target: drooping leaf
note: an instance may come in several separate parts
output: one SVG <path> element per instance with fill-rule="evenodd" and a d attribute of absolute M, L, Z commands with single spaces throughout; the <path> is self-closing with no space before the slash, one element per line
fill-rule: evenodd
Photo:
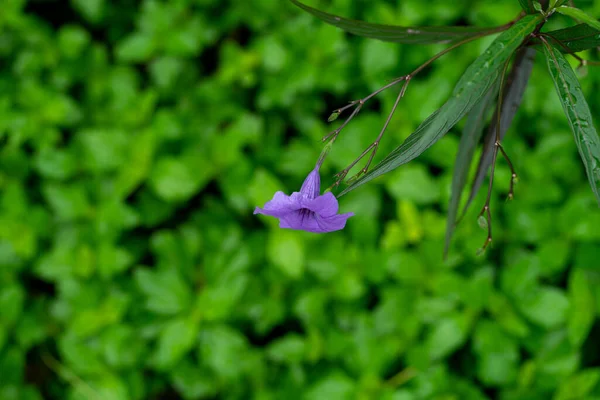
<path fill-rule="evenodd" d="M 600 47 L 600 31 L 586 24 L 578 24 L 578 25 L 562 29 L 546 32 L 546 35 L 550 36 L 556 44 L 561 43 L 563 45 L 558 47 L 561 52 L 574 53 Z M 532 41 L 532 44 L 541 45 L 541 40 L 537 39 Z"/>
<path fill-rule="evenodd" d="M 481 137 L 488 113 L 489 107 L 497 93 L 496 89 L 498 85 L 494 85 L 483 99 L 469 112 L 465 126 L 462 133 L 455 162 L 448 210 L 446 234 L 445 239 L 445 255 L 448 251 L 452 234 L 455 228 L 457 212 L 462 192 L 465 185 L 472 159 L 477 145 Z"/>
<path fill-rule="evenodd" d="M 297 0 L 290 0 L 297 6 L 319 18 L 325 22 L 356 35 L 385 41 L 409 44 L 424 44 L 453 42 L 462 40 L 473 37 L 487 35 L 500 32 L 506 29 L 506 26 L 494 27 L 488 28 L 459 26 L 443 27 L 405 27 L 372 23 L 350 19 L 334 15 L 317 9 L 304 4 Z"/>
<path fill-rule="evenodd" d="M 576 144 L 585 167 L 589 182 L 600 205 L 600 139 L 594 126 L 590 110 L 578 80 L 568 61 L 560 51 L 545 42 L 544 48 L 547 64 L 565 113 L 574 135 Z"/>
<path fill-rule="evenodd" d="M 497 79 L 504 64 L 527 36 L 532 33 L 542 16 L 526 16 L 516 23 L 508 30 L 500 35 L 488 48 L 485 52 L 474 61 L 465 72 L 457 84 L 449 100 L 439 109 L 429 117 L 407 138 L 403 144 L 395 149 L 370 171 L 341 192 L 339 196 L 357 188 L 365 183 L 410 161 L 417 157 L 437 141 L 446 133 L 480 101 Z"/>
<path fill-rule="evenodd" d="M 517 53 L 511 72 L 507 79 L 503 95 L 503 103 L 501 108 L 499 138 L 501 142 L 510 127 L 523 98 L 533 66 L 536 52 L 532 49 L 520 49 Z M 484 141 L 483 149 L 472 185 L 469 197 L 463 209 L 462 214 L 464 214 L 477 194 L 484 180 L 488 170 L 491 165 L 497 126 L 497 110 L 492 118 L 490 126 Z"/>
<path fill-rule="evenodd" d="M 599 21 L 581 10 L 573 7 L 564 6 L 556 7 L 556 11 L 559 13 L 570 17 L 586 24 L 595 29 L 600 30 L 600 21 Z"/>

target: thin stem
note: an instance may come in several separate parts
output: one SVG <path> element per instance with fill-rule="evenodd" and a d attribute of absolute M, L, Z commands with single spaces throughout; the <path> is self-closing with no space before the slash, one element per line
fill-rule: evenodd
<path fill-rule="evenodd" d="M 411 80 L 407 79 L 402 87 L 386 120 L 376 140 L 372 144 L 373 148 L 368 161 L 364 168 L 362 170 L 363 174 L 367 173 L 369 167 L 377 151 L 380 142 L 397 108 L 401 98 L 404 96 L 407 87 L 410 81 Z"/>
<path fill-rule="evenodd" d="M 510 56 L 504 66 L 501 76 L 497 106 L 496 115 L 497 116 L 495 134 L 494 144 L 488 189 L 485 203 L 478 217 L 485 216 L 488 233 L 481 251 L 484 251 L 492 241 L 492 219 L 491 215 L 490 204 L 493 186 L 494 176 L 498 152 L 499 149 L 507 162 L 511 170 L 511 180 L 508 198 L 513 199 L 513 185 L 516 175 L 513 165 L 500 143 L 501 118 L 503 105 L 507 71 L 511 58 Z"/>
<path fill-rule="evenodd" d="M 418 371 L 412 367 L 407 367 L 396 374 L 389 379 L 386 383 L 389 386 L 393 388 L 399 387 L 418 375 Z"/>
<path fill-rule="evenodd" d="M 42 360 L 47 367 L 51 370 L 69 382 L 70 384 L 79 389 L 83 392 L 85 392 L 87 398 L 101 400 L 100 394 L 90 385 L 82 379 L 69 369 L 64 366 L 57 360 L 51 355 L 47 352 L 43 352 L 41 356 Z"/>
<path fill-rule="evenodd" d="M 355 106 L 355 108 L 349 117 L 336 129 L 321 139 L 323 142 L 330 141 L 329 144 L 333 143 L 337 138 L 344 127 L 355 117 L 366 102 L 373 97 L 385 90 L 403 81 L 405 81 L 384 124 L 379 134 L 374 142 L 370 144 L 362 154 L 343 170 L 335 175 L 337 181 L 331 186 L 338 186 L 345 178 L 350 170 L 364 157 L 371 151 L 367 164 L 351 179 L 356 179 L 361 175 L 367 173 L 370 166 L 376 154 L 380 142 L 398 106 L 400 100 L 404 95 L 411 80 L 420 72 L 432 63 L 453 50 L 465 44 L 490 34 L 487 33 L 471 37 L 455 43 L 449 47 L 441 51 L 422 64 L 409 74 L 395 79 L 391 82 L 373 92 L 364 98 L 350 102 L 349 104 L 333 111 L 333 114 L 340 114 L 351 107 Z M 501 27 L 499 31 L 509 28 L 522 15 L 520 14 L 518 18 Z"/>
<path fill-rule="evenodd" d="M 366 102 L 362 99 L 351 103 L 351 105 L 359 104 L 353 111 L 349 117 L 336 129 L 321 139 L 324 143 L 331 138 L 331 142 L 334 142 L 341 131 L 358 113 L 364 104 Z M 348 109 L 348 106 L 344 107 Z"/>

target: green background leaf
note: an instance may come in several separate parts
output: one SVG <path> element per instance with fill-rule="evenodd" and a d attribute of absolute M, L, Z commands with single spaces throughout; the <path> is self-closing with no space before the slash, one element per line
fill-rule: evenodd
<path fill-rule="evenodd" d="M 278 220 L 251 214 L 277 191 L 296 192 L 318 158 L 329 112 L 376 89 L 444 49 L 445 45 L 413 46 L 354 37 L 285 1 L 37 1 L 0 1 L 0 400 L 168 399 L 276 399 L 333 398 L 393 400 L 506 399 L 599 398 L 597 336 L 600 297 L 597 255 L 600 251 L 600 216 L 545 62 L 535 64 L 522 104 L 503 143 L 521 178 L 513 204 L 503 206 L 510 170 L 499 161 L 493 194 L 495 243 L 484 258 L 474 255 L 483 237 L 472 206 L 454 232 L 452 251 L 442 260 L 448 203 L 463 120 L 417 159 L 340 199 L 340 210 L 355 213 L 343 231 L 324 235 L 278 229 Z M 409 27 L 462 25 L 480 28 L 505 25 L 521 11 L 515 0 L 469 2 L 306 0 L 306 4 L 357 20 Z M 463 72 L 494 40 L 489 36 L 447 54 L 413 79 L 380 147 L 381 158 L 408 137 L 450 94 Z M 396 95 L 384 92 L 347 126 L 321 168 L 323 188 L 375 138 Z M 591 70 L 580 83 L 593 114 L 600 108 L 600 75 Z M 553 14 L 546 30 L 561 28 L 567 19 Z M 141 46 L 124 45 L 133 37 L 143 38 Z M 595 16 L 600 9 L 589 2 L 586 11 Z"/>

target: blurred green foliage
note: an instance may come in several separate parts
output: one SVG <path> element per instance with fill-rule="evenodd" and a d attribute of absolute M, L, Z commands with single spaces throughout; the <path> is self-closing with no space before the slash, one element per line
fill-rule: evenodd
<path fill-rule="evenodd" d="M 474 255 L 486 235 L 476 223 L 477 205 L 459 226 L 448 261 L 442 261 L 446 208 L 460 128 L 454 130 L 417 160 L 340 199 L 342 210 L 356 213 L 343 232 L 321 235 L 278 229 L 275 220 L 251 215 L 254 206 L 261 205 L 277 190 L 295 191 L 315 162 L 330 110 L 365 94 L 422 63 L 444 46 L 403 46 L 351 37 L 296 9 L 288 1 L 148 0 L 70 0 L 3 0 L 0 13 L 0 396 L 1 400 L 70 399 L 401 399 L 600 399 L 600 215 L 544 63 L 538 61 L 522 107 L 504 144 L 521 178 L 513 203 L 503 204 L 511 173 L 503 162 L 498 164 L 493 202 L 495 242 L 484 258 Z M 499 25 L 515 17 L 520 9 L 518 1 L 449 2 L 336 0 L 310 3 L 352 18 L 409 26 L 464 23 L 484 26 Z M 399 144 L 448 96 L 462 71 L 490 42 L 486 38 L 446 56 L 412 82 L 384 140 L 379 158 Z M 396 94 L 385 93 L 344 130 L 322 170 L 325 186 L 374 139 Z M 592 66 L 582 83 L 592 110 L 600 111 L 600 73 Z M 600 2 L 577 1 L 578 7 L 600 16 Z M 567 18 L 557 17 L 556 27 L 568 26 Z"/>

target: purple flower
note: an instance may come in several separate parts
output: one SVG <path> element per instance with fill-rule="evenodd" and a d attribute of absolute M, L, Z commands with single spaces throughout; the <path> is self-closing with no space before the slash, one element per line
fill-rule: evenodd
<path fill-rule="evenodd" d="M 280 191 L 276 192 L 272 200 L 267 202 L 263 208 L 256 207 L 254 214 L 261 214 L 275 217 L 280 220 L 280 227 L 319 233 L 329 232 L 343 229 L 348 218 L 354 215 L 353 213 L 338 214 L 338 201 L 331 191 L 320 196 L 320 178 L 317 165 L 306 178 L 299 192 L 295 192 L 288 196 Z"/>

